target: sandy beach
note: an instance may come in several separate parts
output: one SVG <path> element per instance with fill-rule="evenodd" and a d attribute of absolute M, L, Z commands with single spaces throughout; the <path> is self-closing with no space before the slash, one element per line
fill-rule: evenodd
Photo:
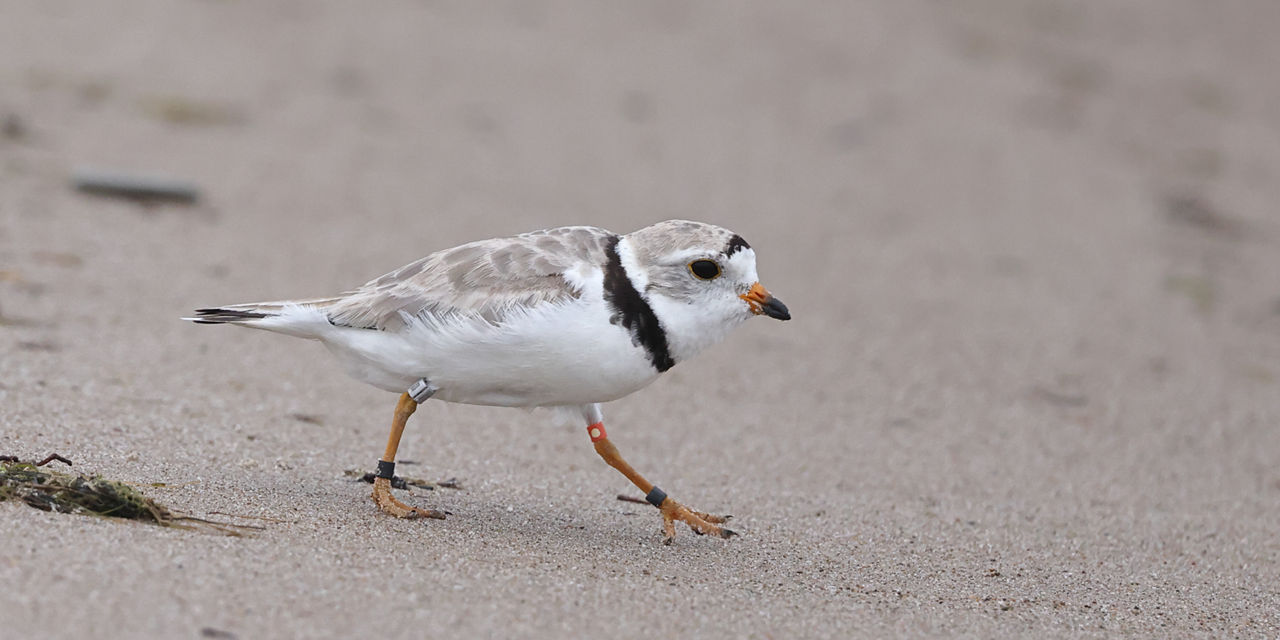
<path fill-rule="evenodd" d="M 0 638 L 525 638 L 1280 637 L 1280 143 L 1280 5 L 1270 0 L 1089 2 L 1004 0 L 759 3 L 524 3 L 0 0 L 0 456 L 68 456 L 75 471 L 130 483 L 182 514 L 261 527 L 241 538 L 0 504 Z M 447 521 L 401 521 L 380 514 L 350 471 L 372 471 L 384 444 L 396 397 L 345 378 L 321 345 L 262 332 L 187 324 L 178 318 L 206 305 L 336 294 L 429 253 L 467 241 L 574 223 L 627 232 L 672 217 L 729 226 L 757 249 L 761 281 L 790 306 L 793 321 L 753 320 L 722 344 L 605 409 L 610 435 L 632 464 L 685 504 L 735 516 L 732 541 L 681 534 L 664 547 L 656 509 L 615 499 L 639 493 L 597 457 L 580 426 L 559 424 L 550 413 L 426 402 L 412 419 L 400 449 L 400 473 L 462 486 L 396 493 L 407 502 L 451 512 Z M 198 186 L 197 203 L 138 202 L 74 191 L 70 177 L 83 167 L 173 178 Z"/>

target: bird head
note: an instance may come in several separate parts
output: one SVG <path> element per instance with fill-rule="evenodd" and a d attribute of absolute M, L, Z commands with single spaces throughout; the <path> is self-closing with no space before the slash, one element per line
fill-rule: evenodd
<path fill-rule="evenodd" d="M 758 281 L 755 250 L 738 234 L 718 226 L 692 221 L 672 220 L 645 227 L 626 236 L 631 259 L 628 271 L 655 311 L 668 334 L 679 359 L 690 357 L 702 348 L 723 338 L 729 330 L 753 316 L 762 315 L 781 320 L 790 320 L 789 309 Z"/>

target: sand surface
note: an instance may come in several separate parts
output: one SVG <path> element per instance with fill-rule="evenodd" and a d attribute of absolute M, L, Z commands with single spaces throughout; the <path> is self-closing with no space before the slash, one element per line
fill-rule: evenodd
<path fill-rule="evenodd" d="M 34 459 L 58 451 L 82 471 L 136 483 L 164 504 L 201 517 L 263 516 L 257 535 L 235 538 L 0 504 L 0 638 L 837 637 L 1277 637 L 1280 633 L 1280 128 L 1280 3 L 1260 1 L 978 2 L 710 3 L 522 3 L 44 0 L 0 3 L 0 451 Z M 274 335 L 177 321 L 196 306 L 336 293 L 426 254 L 464 241 L 565 224 L 593 224 L 624 232 L 674 216 L 731 226 L 758 249 L 762 281 L 793 309 L 789 324 L 760 319 L 640 393 L 605 406 L 611 436 L 634 465 L 691 507 L 733 514 L 742 536 L 729 542 L 683 535 L 665 548 L 654 509 L 614 500 L 633 489 L 594 454 L 585 434 L 542 413 L 427 403 L 413 419 L 401 449 L 404 474 L 462 481 L 463 490 L 414 491 L 406 500 L 452 512 L 443 523 L 384 518 L 344 470 L 371 470 L 382 449 L 395 397 L 346 379 L 319 345 Z M 146 206 L 72 192 L 67 177 L 82 165 L 192 179 L 203 189 L 200 204 Z"/>

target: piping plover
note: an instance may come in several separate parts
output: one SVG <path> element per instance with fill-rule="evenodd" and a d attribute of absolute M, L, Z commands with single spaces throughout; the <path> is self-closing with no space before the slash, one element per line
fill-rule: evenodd
<path fill-rule="evenodd" d="M 321 341 L 355 379 L 400 394 L 389 439 L 374 483 L 373 498 L 380 510 L 399 517 L 444 518 L 442 512 L 407 506 L 390 493 L 395 457 L 404 425 L 419 403 L 431 397 L 455 403 L 517 407 L 573 407 L 580 413 L 597 453 L 638 487 L 661 512 L 665 542 L 673 540 L 676 520 L 684 522 L 697 533 L 731 537 L 724 518 L 688 509 L 642 477 L 621 456 L 605 433 L 600 404 L 634 393 L 677 364 L 692 357 L 755 314 L 788 321 L 789 310 L 757 281 L 755 252 L 742 237 L 726 229 L 697 221 L 664 221 L 624 235 L 586 226 L 563 227 L 475 242 L 431 254 L 346 293 L 327 298 L 239 304 L 197 310 L 191 321 L 207 324 L 232 324 Z"/>

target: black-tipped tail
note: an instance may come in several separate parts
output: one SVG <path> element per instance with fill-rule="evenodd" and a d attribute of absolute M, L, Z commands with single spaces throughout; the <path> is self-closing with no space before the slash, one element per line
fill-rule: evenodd
<path fill-rule="evenodd" d="M 241 322 L 266 318 L 274 315 L 260 312 L 223 308 L 204 308 L 195 310 L 196 316 L 188 319 L 193 322 L 203 324 L 217 324 Z"/>

